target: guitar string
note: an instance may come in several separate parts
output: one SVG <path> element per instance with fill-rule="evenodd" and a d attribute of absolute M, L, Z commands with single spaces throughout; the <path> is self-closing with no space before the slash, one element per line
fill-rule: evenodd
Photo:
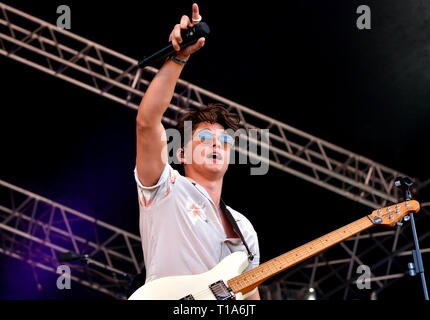
<path fill-rule="evenodd" d="M 199 291 L 194 294 L 191 293 L 192 296 L 195 297 L 200 297 L 204 296 L 208 293 L 212 294 L 213 295 L 215 294 L 209 289 L 211 288 L 206 288 L 204 289 Z M 233 296 L 236 294 L 232 294 Z M 216 288 L 215 290 L 217 290 Z M 223 300 L 222 298 L 221 300 Z"/>
<path fill-rule="evenodd" d="M 355 232 L 361 229 L 360 225 L 358 228 L 353 224 L 358 224 L 362 222 L 359 220 L 336 230 L 326 235 L 325 237 L 329 237 L 331 233 L 332 237 L 336 237 L 339 239 L 332 240 L 330 241 L 335 242 L 343 238 L 341 235 L 339 238 L 338 232 L 345 229 L 350 233 L 350 236 L 355 233 Z M 195 293 L 196 294 L 191 294 L 192 296 L 197 298 L 200 297 L 207 295 L 209 293 L 213 295 L 215 294 L 210 290 L 211 289 L 206 288 L 202 290 Z M 309 254 L 309 253 L 306 249 L 306 244 L 300 247 L 299 247 L 294 250 L 295 252 Z M 322 237 L 314 240 L 308 243 L 308 244 L 312 243 L 317 240 L 320 240 Z M 272 269 L 270 265 L 266 266 L 270 269 Z M 350 230 L 347 229 L 352 229 L 352 233 Z M 277 262 L 275 257 L 274 261 Z M 355 229 L 359 229 L 357 230 L 353 230 Z"/>
<path fill-rule="evenodd" d="M 338 240 L 342 239 L 343 237 L 336 234 L 336 233 L 345 228 L 346 229 L 353 229 L 348 225 L 344 227 L 334 231 L 331 233 L 326 235 L 327 238 L 331 234 L 332 238 L 333 237 L 339 238 L 330 241 L 335 242 Z M 191 295 L 194 297 L 201 297 L 209 293 L 213 294 L 213 292 L 209 289 L 205 289 Z M 294 251 L 300 253 L 309 254 L 309 253 L 306 249 L 306 245 L 302 245 L 304 246 L 296 248 Z M 351 230 L 354 232 L 348 231 L 349 232 L 351 236 L 356 230 Z M 273 268 L 269 265 L 265 267 L 267 267 L 271 270 Z M 319 240 L 321 239 L 319 238 L 314 240 L 314 241 Z M 277 262 L 276 257 L 273 261 Z M 354 229 L 362 229 L 360 228 L 354 227 L 356 228 Z M 312 241 L 307 244 L 314 242 Z M 325 247 L 324 244 L 323 247 Z M 285 258 L 287 257 L 282 257 Z"/>
<path fill-rule="evenodd" d="M 206 288 L 202 290 L 195 293 L 196 294 L 191 293 L 192 296 L 198 298 L 196 297 L 201 297 L 209 293 L 213 294 L 213 292 L 208 288 Z M 277 270 L 273 270 L 273 267 L 269 265 L 267 265 L 266 268 L 272 271 L 276 271 Z M 257 279 L 253 279 L 251 280 L 255 280 Z M 241 281 L 243 280 L 238 280 Z M 258 277 L 257 278 L 258 280 Z"/>
<path fill-rule="evenodd" d="M 200 297 L 204 296 L 208 293 L 212 294 L 213 295 L 215 294 L 208 288 L 206 288 L 202 290 L 195 293 L 196 294 L 191 294 L 192 296 L 197 298 Z M 226 299 L 222 299 L 220 300 L 224 300 Z M 232 294 L 233 296 L 235 295 L 233 294 Z"/>
<path fill-rule="evenodd" d="M 194 294 L 190 294 L 194 297 L 200 297 L 204 296 L 208 293 L 211 293 L 213 295 L 215 294 L 208 288 L 205 289 L 200 291 Z"/>

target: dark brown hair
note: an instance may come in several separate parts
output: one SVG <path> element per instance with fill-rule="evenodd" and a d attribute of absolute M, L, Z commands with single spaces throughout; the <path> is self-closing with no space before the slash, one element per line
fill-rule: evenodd
<path fill-rule="evenodd" d="M 212 124 L 217 123 L 223 126 L 225 130 L 230 129 L 234 131 L 239 130 L 239 125 L 240 119 L 238 115 L 230 112 L 225 108 L 225 106 L 219 103 L 211 103 L 205 107 L 201 109 L 188 112 L 179 119 L 178 123 L 176 128 L 180 131 L 182 148 L 186 145 L 188 141 L 185 141 L 184 127 L 185 121 L 191 121 L 192 129 L 192 133 L 200 122 L 208 122 Z"/>

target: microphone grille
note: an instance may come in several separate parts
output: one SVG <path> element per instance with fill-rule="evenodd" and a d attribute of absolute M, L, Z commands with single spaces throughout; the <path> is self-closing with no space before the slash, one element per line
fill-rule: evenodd
<path fill-rule="evenodd" d="M 206 22 L 200 22 L 193 27 L 195 27 L 195 31 L 198 36 L 199 37 L 203 37 L 207 36 L 210 32 L 210 29 Z"/>

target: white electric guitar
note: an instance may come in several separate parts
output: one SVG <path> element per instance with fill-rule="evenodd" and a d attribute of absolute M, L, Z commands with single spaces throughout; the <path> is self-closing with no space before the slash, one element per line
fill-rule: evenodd
<path fill-rule="evenodd" d="M 173 276 L 157 279 L 147 283 L 138 289 L 130 296 L 128 300 L 213 300 L 244 299 L 260 284 L 269 278 L 341 242 L 346 239 L 375 225 L 393 226 L 408 214 L 418 212 L 420 208 L 419 203 L 413 199 L 398 204 L 375 210 L 371 214 L 284 254 L 266 262 L 251 270 L 242 273 L 248 264 L 248 258 L 246 252 L 236 252 L 224 258 L 221 262 L 208 272 L 196 275 Z"/>

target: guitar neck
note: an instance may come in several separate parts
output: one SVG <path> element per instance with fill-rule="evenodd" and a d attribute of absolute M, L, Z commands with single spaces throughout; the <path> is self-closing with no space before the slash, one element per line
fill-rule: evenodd
<path fill-rule="evenodd" d="M 368 216 L 362 218 L 332 232 L 305 244 L 297 248 L 264 263 L 253 269 L 246 272 L 227 281 L 227 283 L 234 293 L 242 292 L 244 294 L 250 291 L 269 278 L 333 246 L 352 236 L 361 232 L 367 229 L 373 225 Z"/>

